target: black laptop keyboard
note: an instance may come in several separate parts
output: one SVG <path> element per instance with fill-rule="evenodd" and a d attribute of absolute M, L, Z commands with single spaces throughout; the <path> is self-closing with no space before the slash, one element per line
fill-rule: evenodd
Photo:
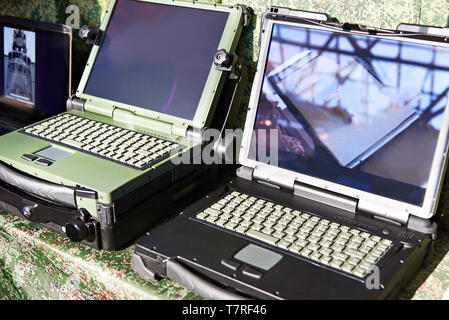
<path fill-rule="evenodd" d="M 178 152 L 182 150 L 182 146 L 174 142 L 97 121 L 74 115 L 65 113 L 56 117 L 28 127 L 22 132 L 34 136 L 81 151 L 86 153 L 141 170 L 144 170 Z"/>
<path fill-rule="evenodd" d="M 8 129 L 1 126 L 0 127 L 0 135 L 3 135 L 8 133 L 12 131 Z"/>
<path fill-rule="evenodd" d="M 197 219 L 215 226 L 264 243 L 285 250 L 306 260 L 323 265 L 359 278 L 365 277 L 372 269 L 388 252 L 393 246 L 393 241 L 312 215 L 238 192 L 232 192 L 196 215 Z"/>
<path fill-rule="evenodd" d="M 3 135 L 13 131 L 19 129 L 19 126 L 13 125 L 12 124 L 5 121 L 2 121 L 0 118 L 0 135 Z"/>

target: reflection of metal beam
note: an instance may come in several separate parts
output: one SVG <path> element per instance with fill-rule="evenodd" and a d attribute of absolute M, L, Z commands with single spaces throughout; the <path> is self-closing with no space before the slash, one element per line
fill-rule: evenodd
<path fill-rule="evenodd" d="M 276 37 L 273 37 L 272 40 L 280 43 L 285 44 L 303 47 L 320 51 L 325 51 L 339 54 L 343 55 L 354 56 L 360 56 L 354 52 L 345 51 L 340 49 L 329 48 L 324 48 L 322 47 L 296 41 L 287 40 Z M 370 53 L 369 59 L 370 58 L 382 61 L 397 63 L 402 64 L 406 64 L 421 67 L 428 69 L 430 65 L 435 69 L 440 70 L 449 71 L 449 67 L 441 66 L 433 64 L 423 63 L 416 61 L 407 60 L 399 58 L 392 58 L 381 56 L 375 55 Z"/>
<path fill-rule="evenodd" d="M 431 103 L 423 112 L 422 115 L 422 120 L 426 123 L 430 121 L 432 119 L 444 112 L 446 105 L 445 105 L 436 111 L 432 112 L 432 109 L 443 99 L 447 98 L 449 91 L 449 87 L 448 87 L 434 100 Z"/>
<path fill-rule="evenodd" d="M 369 47 L 366 49 L 360 48 L 360 47 L 357 43 L 352 37 L 348 37 L 348 41 L 350 42 L 353 47 L 355 51 L 359 56 L 354 59 L 383 86 L 384 86 L 384 84 L 382 80 L 376 71 L 374 66 L 372 63 L 372 58 L 368 57 L 372 55 L 370 50 L 371 50 L 375 43 L 371 43 Z"/>

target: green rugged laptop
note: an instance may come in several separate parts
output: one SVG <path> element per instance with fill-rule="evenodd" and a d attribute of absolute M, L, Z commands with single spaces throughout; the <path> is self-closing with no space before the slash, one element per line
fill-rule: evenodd
<path fill-rule="evenodd" d="M 170 160 L 200 144 L 188 138 L 192 133 L 209 127 L 218 108 L 229 108 L 220 103 L 220 96 L 229 74 L 214 65 L 214 57 L 219 49 L 234 52 L 243 29 L 248 22 L 248 9 L 244 6 L 229 6 L 182 1 L 111 0 L 75 96 L 68 100 L 68 112 L 0 137 L 0 208 L 64 233 L 73 241 L 82 241 L 94 247 L 110 250 L 116 249 L 148 229 L 148 223 L 155 223 L 159 219 L 158 210 L 164 213 L 167 202 L 174 202 L 178 193 L 200 179 L 192 175 L 195 167 L 176 165 Z M 156 199 L 142 210 L 133 208 L 148 197 Z M 170 184 L 179 181 L 177 188 Z"/>

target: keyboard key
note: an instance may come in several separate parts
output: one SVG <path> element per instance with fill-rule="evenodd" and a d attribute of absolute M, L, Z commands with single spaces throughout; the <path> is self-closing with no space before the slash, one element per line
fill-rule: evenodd
<path fill-rule="evenodd" d="M 279 240 L 276 238 L 261 232 L 251 229 L 247 232 L 247 235 L 261 241 L 266 242 L 272 245 L 275 245 Z"/>
<path fill-rule="evenodd" d="M 331 263 L 332 258 L 328 256 L 323 256 L 320 260 L 320 262 L 324 264 L 325 265 L 329 265 L 330 261 Z"/>
<path fill-rule="evenodd" d="M 304 248 L 300 253 L 301 256 L 308 258 L 313 252 L 313 251 L 307 248 Z"/>
<path fill-rule="evenodd" d="M 212 223 L 216 221 L 217 219 L 218 221 L 218 217 L 214 216 L 208 216 L 205 220 L 208 222 Z"/>
<path fill-rule="evenodd" d="M 205 210 L 206 213 L 213 216 L 218 216 L 222 213 L 221 212 L 217 210 L 212 208 L 209 208 Z"/>
<path fill-rule="evenodd" d="M 262 231 L 264 234 L 271 235 L 274 231 L 275 230 L 267 227 L 266 227 L 262 229 Z"/>
<path fill-rule="evenodd" d="M 235 231 L 243 234 L 247 232 L 248 229 L 249 228 L 241 225 L 235 229 Z"/>
<path fill-rule="evenodd" d="M 319 261 L 322 256 L 323 255 L 318 252 L 313 252 L 315 253 L 311 254 L 310 258 L 315 261 Z"/>
<path fill-rule="evenodd" d="M 366 273 L 366 270 L 361 268 L 356 268 L 353 273 L 355 274 L 353 275 L 355 275 L 362 278 Z"/>
<path fill-rule="evenodd" d="M 257 231 L 260 231 L 263 227 L 262 225 L 258 224 L 253 223 L 255 224 L 251 225 L 250 229 Z"/>
<path fill-rule="evenodd" d="M 360 259 L 355 257 L 351 257 L 348 261 L 348 263 L 349 263 L 355 266 L 359 264 L 361 260 Z"/>
<path fill-rule="evenodd" d="M 336 259 L 333 259 L 330 264 L 331 267 L 335 268 L 340 270 L 342 265 L 344 264 L 344 262 L 340 260 Z"/>
<path fill-rule="evenodd" d="M 299 254 L 300 251 L 303 250 L 303 247 L 299 246 L 295 244 L 294 244 L 289 247 L 289 251 L 290 251 L 296 254 Z"/>
<path fill-rule="evenodd" d="M 291 246 L 291 243 L 284 240 L 280 240 L 277 244 L 277 246 L 283 249 L 289 249 L 287 248 Z"/>
<path fill-rule="evenodd" d="M 75 148 L 80 148 L 85 144 L 82 142 L 77 141 L 70 139 L 65 139 L 60 141 L 62 142 L 60 143 L 66 144 L 70 146 L 77 147 Z"/>
<path fill-rule="evenodd" d="M 277 231 L 275 232 L 274 232 L 273 236 L 279 239 L 282 239 L 285 235 L 285 233 Z"/>
<path fill-rule="evenodd" d="M 237 224 L 232 222 L 229 222 L 225 225 L 224 226 L 225 228 L 230 230 L 234 230 L 237 226 Z"/>
<path fill-rule="evenodd" d="M 214 223 L 218 224 L 217 225 L 222 227 L 229 221 L 225 219 L 220 219 Z"/>
<path fill-rule="evenodd" d="M 342 270 L 346 272 L 351 273 L 351 272 L 355 267 L 355 266 L 347 262 L 342 266 Z"/>
<path fill-rule="evenodd" d="M 199 219 L 204 220 L 208 215 L 207 213 L 203 212 L 202 212 L 198 214 L 197 217 Z"/>

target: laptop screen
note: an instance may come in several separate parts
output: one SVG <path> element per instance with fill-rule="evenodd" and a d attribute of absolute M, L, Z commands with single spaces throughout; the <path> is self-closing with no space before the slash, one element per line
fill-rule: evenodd
<path fill-rule="evenodd" d="M 447 101 L 449 89 L 449 49 L 435 46 L 301 27 L 274 23 L 261 95 L 254 129 L 278 129 L 277 149 L 279 167 L 386 197 L 420 206 L 423 202 Z M 254 160 L 261 160 L 261 153 L 252 147 L 249 157 Z M 255 134 L 252 141 L 253 147 L 268 139 Z M 269 140 L 265 155 L 270 153 Z"/>
<path fill-rule="evenodd" d="M 0 17 L 0 51 L 3 57 L 0 66 L 0 101 L 6 104 L 17 103 L 48 114 L 57 114 L 66 110 L 66 101 L 69 95 L 70 47 L 71 40 L 70 35 L 59 32 L 46 30 L 35 27 L 26 27 L 19 24 L 3 23 Z"/>
<path fill-rule="evenodd" d="M 228 19 L 228 13 L 137 1 L 133 0 L 117 0 L 110 20 L 84 92 L 90 95 L 190 120 L 194 119 L 211 67 Z"/>

